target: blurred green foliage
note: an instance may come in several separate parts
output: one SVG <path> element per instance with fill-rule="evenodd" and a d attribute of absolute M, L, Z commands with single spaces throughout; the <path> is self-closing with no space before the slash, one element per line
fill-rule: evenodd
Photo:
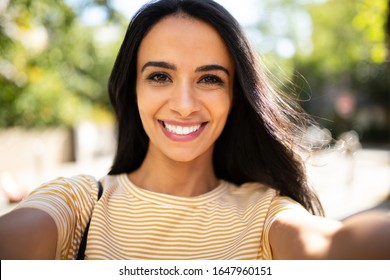
<path fill-rule="evenodd" d="M 321 122 L 326 126 L 330 128 L 336 137 L 346 130 L 354 130 L 358 132 L 363 142 L 389 143 L 390 115 L 389 79 L 386 42 L 386 24 L 389 2 L 385 0 L 365 0 L 347 1 L 329 0 L 319 5 L 309 5 L 308 10 L 312 18 L 313 30 L 312 36 L 313 50 L 310 55 L 298 54 L 295 58 L 295 69 L 306 78 L 311 88 L 306 90 L 311 94 L 311 102 L 304 104 L 309 112 L 330 120 Z M 344 96 L 350 96 L 351 111 L 346 113 L 340 112 L 339 103 Z"/>
<path fill-rule="evenodd" d="M 390 125 L 389 62 L 386 58 L 388 54 L 386 46 L 386 29 L 389 0 L 274 0 L 272 1 L 259 1 L 266 10 L 257 27 L 264 36 L 265 44 L 271 44 L 271 48 L 265 54 L 266 62 L 270 61 L 270 72 L 276 75 L 277 83 L 285 90 L 295 93 L 304 108 L 318 120 L 320 124 L 331 130 L 333 137 L 337 138 L 341 133 L 350 130 L 356 130 L 363 142 L 390 144 Z M 287 52 L 279 52 L 279 43 L 283 43 Z M 271 62 L 275 60 L 277 65 L 282 65 L 281 70 Z M 267 50 L 267 45 L 262 49 Z M 290 51 L 294 51 L 287 57 Z"/>
<path fill-rule="evenodd" d="M 114 40 L 103 42 L 99 36 L 105 36 L 104 28 L 118 26 L 123 30 L 120 17 L 111 9 L 111 16 L 104 21 L 99 27 L 86 25 L 81 22 L 79 17 L 83 10 L 92 5 L 101 5 L 106 10 L 110 10 L 102 1 L 78 1 L 78 6 L 70 6 L 62 0 L 42 0 L 38 1 L 24 0 L 13 0 L 2 6 L 0 12 L 0 127 L 19 126 L 32 127 L 36 126 L 67 125 L 72 126 L 75 121 L 90 118 L 105 120 L 110 118 L 110 111 L 106 88 L 106 82 L 117 51 L 120 38 Z"/>
<path fill-rule="evenodd" d="M 385 63 L 386 54 L 385 33 L 385 24 L 387 8 L 387 4 L 385 0 L 359 0 L 355 1 L 349 0 L 345 1 L 329 0 L 325 3 L 320 5 L 311 5 L 307 8 L 312 18 L 313 28 L 312 40 L 313 44 L 313 51 L 308 55 L 299 54 L 296 60 L 299 66 L 309 69 L 308 74 L 314 75 L 319 84 L 323 80 L 335 80 L 344 79 L 343 73 L 348 74 L 359 80 L 369 79 L 370 71 L 376 72 L 379 65 Z"/>

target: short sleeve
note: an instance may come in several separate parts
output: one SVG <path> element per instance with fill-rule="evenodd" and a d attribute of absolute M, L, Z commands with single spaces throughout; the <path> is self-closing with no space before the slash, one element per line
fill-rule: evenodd
<path fill-rule="evenodd" d="M 290 198 L 285 196 L 281 196 L 275 195 L 271 202 L 267 215 L 265 219 L 263 230 L 263 244 L 262 242 L 263 250 L 263 257 L 270 260 L 273 259 L 272 252 L 269 240 L 269 232 L 272 225 L 275 220 L 287 211 L 295 210 L 302 211 L 307 211 L 302 205 Z"/>
<path fill-rule="evenodd" d="M 56 255 L 56 259 L 74 259 L 77 255 L 78 250 L 81 239 L 92 213 L 93 208 L 97 200 L 98 187 L 95 179 L 92 176 L 81 175 L 69 178 L 59 178 L 44 184 L 31 192 L 16 208 L 36 208 L 42 210 L 50 215 L 56 224 L 58 234 Z"/>

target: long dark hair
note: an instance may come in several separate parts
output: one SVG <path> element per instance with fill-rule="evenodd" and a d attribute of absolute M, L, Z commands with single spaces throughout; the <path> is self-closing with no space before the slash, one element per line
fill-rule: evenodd
<path fill-rule="evenodd" d="M 299 146 L 294 136 L 300 131 L 301 121 L 306 119 L 305 115 L 295 103 L 289 102 L 273 89 L 252 50 L 239 24 L 225 8 L 211 0 L 162 0 L 151 2 L 143 6 L 135 15 L 131 21 L 120 49 L 109 80 L 109 95 L 117 117 L 118 127 L 118 140 L 116 154 L 110 175 L 132 172 L 140 166 L 145 157 L 149 141 L 141 122 L 137 106 L 135 89 L 136 85 L 136 66 L 138 49 L 142 40 L 150 29 L 163 18 L 170 15 L 185 15 L 206 22 L 216 29 L 225 42 L 235 65 L 233 106 L 224 129 L 215 145 L 213 159 L 217 177 L 240 185 L 245 182 L 258 182 L 266 184 L 279 191 L 281 195 L 288 196 L 300 203 L 312 213 L 323 214 L 321 205 L 317 197 L 308 185 L 303 162 L 296 151 Z"/>

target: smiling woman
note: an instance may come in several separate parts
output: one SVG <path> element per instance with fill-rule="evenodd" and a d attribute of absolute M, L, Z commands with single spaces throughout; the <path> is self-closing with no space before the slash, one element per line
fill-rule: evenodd
<path fill-rule="evenodd" d="M 300 153 L 300 145 L 296 141 L 303 129 L 300 125 L 307 120 L 301 109 L 274 91 L 267 80 L 237 21 L 220 5 L 210 0 L 159 0 L 142 7 L 130 23 L 109 80 L 109 94 L 118 120 L 118 140 L 116 156 L 110 172 L 100 180 L 103 190 L 101 198 L 97 200 L 99 185 L 95 179 L 85 175 L 51 181 L 36 189 L 13 211 L 0 219 L 0 258 L 44 258 L 73 259 L 77 256 L 83 234 L 90 219 L 85 255 L 86 259 L 217 259 L 390 258 L 390 222 L 387 214 L 358 215 L 343 223 L 323 218 L 321 204 L 308 185 Z"/>
<path fill-rule="evenodd" d="M 186 188 L 188 192 L 194 195 L 203 193 L 211 187 L 209 182 L 214 182 L 211 186 L 217 186 L 217 179 L 215 175 L 205 171 L 211 167 L 214 143 L 224 128 L 231 105 L 233 87 L 234 67 L 233 62 L 223 40 L 212 26 L 184 15 L 169 16 L 152 27 L 141 43 L 137 58 L 137 77 L 136 84 L 137 102 L 143 127 L 149 139 L 149 145 L 146 157 L 136 174 L 152 174 L 151 170 L 157 169 L 161 170 L 170 165 L 165 161 L 187 162 L 186 169 L 192 173 L 207 174 L 212 177 L 200 176 L 204 182 L 189 183 L 192 176 L 185 175 L 187 184 L 191 184 L 194 189 Z M 137 185 L 161 187 L 160 174 L 156 176 L 147 176 L 148 183 L 136 181 L 135 176 L 131 176 Z M 168 182 L 165 184 L 173 189 L 169 192 L 173 194 L 178 189 L 173 182 Z M 178 171 L 169 168 L 165 174 Z M 176 181 L 178 176 L 170 176 L 171 181 Z"/>

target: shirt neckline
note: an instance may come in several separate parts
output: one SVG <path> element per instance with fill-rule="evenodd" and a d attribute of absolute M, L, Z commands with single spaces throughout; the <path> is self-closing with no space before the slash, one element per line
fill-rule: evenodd
<path fill-rule="evenodd" d="M 129 194 L 143 201 L 147 201 L 155 204 L 166 205 L 171 205 L 185 207 L 192 207 L 202 205 L 214 200 L 226 192 L 228 185 L 226 181 L 222 180 L 219 181 L 219 185 L 217 187 L 210 191 L 201 195 L 192 197 L 181 197 L 150 191 L 137 186 L 129 179 L 127 174 L 126 173 L 118 175 L 118 180 L 119 182 Z"/>

